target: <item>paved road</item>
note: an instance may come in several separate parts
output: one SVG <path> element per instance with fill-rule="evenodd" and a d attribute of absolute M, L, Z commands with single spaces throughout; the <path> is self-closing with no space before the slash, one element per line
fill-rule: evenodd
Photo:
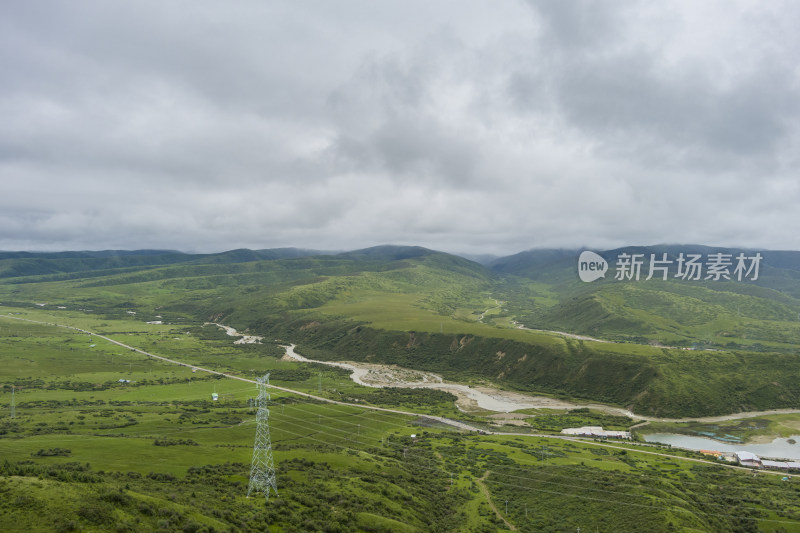
<path fill-rule="evenodd" d="M 725 415 L 689 418 L 663 418 L 638 415 L 628 411 L 598 404 L 591 407 L 600 409 L 604 407 L 617 411 L 634 419 L 644 422 L 697 422 L 710 423 L 780 414 L 800 414 L 800 409 L 783 409 L 743 412 Z M 173 364 L 195 369 L 201 371 L 255 384 L 257 381 L 201 367 L 150 353 L 96 333 L 72 326 L 34 320 L 7 315 L 0 315 L 0 317 L 74 330 L 103 339 L 109 342 L 149 357 Z M 274 389 L 326 402 L 401 414 L 405 415 L 425 417 L 437 420 L 452 426 L 471 431 L 481 431 L 477 428 L 457 421 L 435 416 L 385 408 L 348 403 L 335 400 L 287 388 L 270 385 Z M 326 363 L 321 361 L 307 360 L 313 362 Z"/>
<path fill-rule="evenodd" d="M 69 329 L 102 339 L 119 346 L 152 358 L 165 362 L 245 382 L 257 384 L 257 381 L 210 369 L 157 355 L 123 343 L 106 336 L 72 326 L 39 321 L 17 317 L 1 315 L 5 318 Z M 428 418 L 466 431 L 481 432 L 478 428 L 461 422 L 438 416 L 417 413 L 394 409 L 345 402 L 331 399 L 291 389 L 270 384 L 270 388 L 324 402 L 341 405 L 411 416 Z"/>
<path fill-rule="evenodd" d="M 271 388 L 285 392 L 328 403 L 410 416 L 427 418 L 466 431 L 490 435 L 525 437 L 551 438 L 576 441 L 586 444 L 632 451 L 631 448 L 612 444 L 599 443 L 574 437 L 545 434 L 526 434 L 483 430 L 465 423 L 443 417 L 411 412 L 402 410 L 350 403 L 331 399 L 291 389 L 269 384 Z M 152 358 L 165 362 L 257 385 L 256 381 L 238 376 L 205 368 L 157 355 L 123 343 L 106 336 L 72 326 L 34 320 L 1 314 L 0 317 L 73 330 L 102 339 L 119 346 Z M 726 415 L 719 417 L 711 417 L 692 419 L 650 419 L 654 420 L 683 421 L 693 420 L 712 421 L 728 420 L 736 418 L 746 418 L 770 414 L 793 413 L 800 413 L 800 410 L 773 410 Z M 749 470 L 752 469 L 731 465 L 726 465 L 713 461 L 677 456 L 661 452 L 648 451 L 640 449 L 649 445 L 637 445 L 635 452 L 648 454 L 730 468 Z M 761 471 L 767 474 L 786 475 L 780 472 Z"/>

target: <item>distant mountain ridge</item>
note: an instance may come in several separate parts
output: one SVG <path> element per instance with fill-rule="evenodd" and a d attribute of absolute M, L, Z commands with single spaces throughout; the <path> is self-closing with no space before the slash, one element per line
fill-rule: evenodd
<path fill-rule="evenodd" d="M 585 284 L 577 276 L 579 250 L 532 250 L 492 261 L 487 267 L 462 257 L 417 246 L 384 245 L 344 252 L 325 252 L 289 248 L 266 250 L 237 249 L 215 254 L 191 254 L 159 250 L 56 253 L 49 254 L 7 253 L 0 261 L 0 301 L 6 309 L 23 308 L 66 314 L 85 312 L 116 319 L 200 325 L 208 321 L 224 323 L 243 331 L 298 344 L 313 358 L 371 361 L 500 382 L 519 390 L 548 392 L 631 406 L 637 410 L 662 415 L 714 413 L 793 406 L 800 400 L 800 363 L 795 350 L 800 332 L 800 252 L 766 252 L 758 282 L 749 283 L 667 280 L 628 282 L 607 279 Z M 611 262 L 623 251 L 640 254 L 731 250 L 688 246 L 637 247 L 597 252 Z M 613 342 L 594 342 L 557 332 L 582 335 Z"/>
<path fill-rule="evenodd" d="M 38 252 L 0 252 L 0 278 L 9 278 L 93 272 L 108 272 L 120 269 L 132 270 L 184 263 L 196 263 L 219 264 L 292 258 L 332 254 L 333 252 L 292 248 L 277 248 L 261 250 L 237 249 L 219 253 L 207 254 L 195 254 L 165 250 L 114 250 L 92 251 Z"/>
<path fill-rule="evenodd" d="M 782 344 L 788 350 L 800 333 L 800 252 L 762 250 L 694 245 L 626 246 L 611 250 L 593 250 L 607 261 L 609 269 L 604 278 L 586 283 L 580 280 L 578 273 L 578 258 L 582 250 L 532 250 L 497 260 L 489 265 L 494 272 L 517 279 L 530 280 L 531 286 L 519 281 L 509 293 L 509 307 L 520 323 L 532 328 L 553 329 L 612 340 L 644 342 L 676 346 L 714 345 L 734 348 L 765 349 L 774 341 Z M 721 253 L 731 263 L 727 271 L 729 279 L 709 277 L 704 269 L 699 279 L 686 279 L 676 276 L 679 254 L 699 254 L 703 263 Z M 617 278 L 617 260 L 626 258 L 638 254 L 643 262 L 640 278 Z M 754 271 L 740 280 L 733 274 L 739 253 L 748 258 L 760 257 L 757 280 Z M 657 261 L 665 259 L 672 262 L 665 280 L 660 272 L 647 281 L 651 256 Z M 513 295 L 528 289 L 529 297 L 515 301 Z"/>
<path fill-rule="evenodd" d="M 486 266 L 496 272 L 519 275 L 534 276 L 544 274 L 548 269 L 572 267 L 576 271 L 578 258 L 581 252 L 585 250 L 593 251 L 608 261 L 609 266 L 613 268 L 615 260 L 622 254 L 642 254 L 645 264 L 649 264 L 651 254 L 655 254 L 657 260 L 661 259 L 663 254 L 667 253 L 667 259 L 675 261 L 679 255 L 699 254 L 704 257 L 716 253 L 728 254 L 734 259 L 741 252 L 749 256 L 758 253 L 762 256 L 761 267 L 800 271 L 800 251 L 772 250 L 705 246 L 692 244 L 686 245 L 629 246 L 607 250 L 583 248 L 567 249 L 534 249 L 495 259 Z"/>
<path fill-rule="evenodd" d="M 355 260 L 392 261 L 430 256 L 457 258 L 463 267 L 469 263 L 497 274 L 519 276 L 548 283 L 564 284 L 577 282 L 577 258 L 584 248 L 564 249 L 533 249 L 502 257 L 471 254 L 451 254 L 417 246 L 393 245 L 381 245 L 361 249 L 345 251 L 315 250 L 289 247 L 257 250 L 237 249 L 216 253 L 189 253 L 172 250 L 143 249 L 139 250 L 66 251 L 54 252 L 0 251 L 0 278 L 66 274 L 95 271 L 111 271 L 115 269 L 141 269 L 181 263 L 206 264 L 225 264 L 322 256 L 331 256 Z M 756 284 L 782 290 L 788 290 L 800 298 L 800 286 L 794 287 L 800 280 L 800 251 L 758 250 L 762 257 L 760 277 Z M 735 255 L 741 252 L 756 253 L 757 250 L 693 245 L 630 246 L 608 250 L 594 250 L 609 263 L 611 270 L 619 254 L 642 254 L 646 265 L 652 253 L 658 258 L 666 252 L 668 258 L 674 261 L 680 253 L 708 255 L 718 253 Z"/>

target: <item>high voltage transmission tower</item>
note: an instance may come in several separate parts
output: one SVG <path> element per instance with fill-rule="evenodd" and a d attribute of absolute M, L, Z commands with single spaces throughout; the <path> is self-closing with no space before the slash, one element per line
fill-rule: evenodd
<path fill-rule="evenodd" d="M 271 488 L 278 495 L 269 428 L 269 410 L 267 406 L 270 396 L 266 390 L 269 383 L 269 372 L 263 377 L 257 379 L 259 391 L 256 401 L 256 418 L 257 424 L 247 497 L 253 492 L 261 491 L 268 501 Z"/>

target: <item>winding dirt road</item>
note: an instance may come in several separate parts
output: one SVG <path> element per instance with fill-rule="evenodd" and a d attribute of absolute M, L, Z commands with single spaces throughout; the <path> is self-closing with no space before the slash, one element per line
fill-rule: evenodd
<path fill-rule="evenodd" d="M 287 357 L 297 361 L 325 364 L 351 370 L 351 377 L 355 382 L 365 386 L 378 387 L 440 388 L 457 395 L 462 394 L 474 401 L 482 408 L 502 412 L 509 412 L 520 409 L 533 408 L 573 409 L 586 407 L 611 414 L 626 416 L 642 422 L 694 422 L 709 423 L 781 414 L 800 414 L 800 409 L 783 409 L 743 412 L 725 415 L 689 418 L 663 418 L 640 415 L 621 408 L 600 404 L 578 404 L 541 396 L 533 396 L 486 387 L 474 388 L 461 384 L 445 382 L 439 375 L 428 372 L 405 369 L 391 365 L 364 364 L 351 362 L 336 362 L 312 360 L 296 353 L 294 344 L 284 347 Z M 7 315 L 0 315 L 4 318 L 69 329 L 100 338 L 119 346 L 158 360 L 241 381 L 256 384 L 253 380 L 156 355 L 105 336 L 77 327 Z M 270 384 L 271 388 L 321 401 L 406 415 L 427 417 L 458 428 L 470 431 L 480 431 L 473 426 L 445 418 L 411 412 L 343 402 Z M 396 376 L 398 372 L 402 374 L 424 376 L 422 381 L 407 381 L 402 377 L 388 381 L 384 376 Z M 225 329 L 230 336 L 243 336 L 230 327 L 214 324 Z"/>
<path fill-rule="evenodd" d="M 533 396 L 487 387 L 475 388 L 455 383 L 447 383 L 438 375 L 428 372 L 405 369 L 391 365 L 367 364 L 352 362 L 337 362 L 313 360 L 296 353 L 295 344 L 284 346 L 287 359 L 303 362 L 322 364 L 351 370 L 351 380 L 364 386 L 381 387 L 433 388 L 464 396 L 476 402 L 481 409 L 508 413 L 516 410 L 530 408 L 573 409 L 586 407 L 611 414 L 626 416 L 642 422 L 639 426 L 651 422 L 693 422 L 710 423 L 780 414 L 800 414 L 800 409 L 781 409 L 745 412 L 723 415 L 689 418 L 664 418 L 639 415 L 625 409 L 601 404 L 578 404 L 541 396 Z M 416 374 L 425 375 L 425 381 L 407 381 L 401 378 L 392 377 L 398 372 L 412 375 Z"/>
<path fill-rule="evenodd" d="M 595 442 L 589 440 L 568 436 L 544 434 L 525 434 L 483 430 L 462 422 L 443 417 L 381 407 L 343 402 L 291 389 L 270 384 L 269 388 L 328 403 L 383 412 L 430 419 L 461 430 L 469 432 L 490 435 L 547 438 L 580 442 L 584 444 L 608 448 L 631 449 L 625 446 Z M 5 315 L 0 315 L 0 318 L 5 318 L 39 324 L 68 329 L 99 338 L 116 345 L 155 359 L 168 363 L 186 367 L 257 385 L 256 381 L 238 376 L 201 367 L 150 353 L 99 334 L 72 326 Z M 638 444 L 636 452 L 694 462 L 740 470 L 751 470 L 740 466 L 723 464 L 713 461 L 683 457 L 661 452 L 649 451 L 640 448 L 654 447 L 648 444 Z M 737 418 L 746 418 L 768 414 L 787 413 L 800 413 L 800 410 L 773 410 L 705 418 L 703 419 L 681 419 L 682 421 L 693 420 L 719 420 Z M 765 470 L 761 473 L 781 476 L 785 473 Z M 654 418 L 650 420 L 660 420 Z"/>
<path fill-rule="evenodd" d="M 72 326 L 40 321 L 5 315 L 0 315 L 0 317 L 73 330 L 102 339 L 108 342 L 152 358 L 175 365 L 182 366 L 217 375 L 257 385 L 257 381 L 230 374 L 221 372 L 157 355 L 123 343 L 106 336 Z M 291 389 L 270 384 L 270 388 L 323 402 L 378 411 L 430 419 L 463 430 L 473 432 L 482 432 L 478 428 L 461 422 L 443 417 L 381 407 L 357 404 L 339 401 Z"/>

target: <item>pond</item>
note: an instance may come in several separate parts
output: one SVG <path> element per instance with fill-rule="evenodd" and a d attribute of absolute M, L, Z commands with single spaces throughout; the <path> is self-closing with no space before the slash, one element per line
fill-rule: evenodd
<path fill-rule="evenodd" d="M 643 435 L 646 442 L 667 444 L 677 447 L 694 450 L 710 450 L 722 452 L 749 451 L 761 457 L 785 459 L 800 461 L 800 436 L 792 436 L 788 438 L 776 438 L 771 443 L 755 444 L 741 444 L 727 443 L 705 437 L 701 437 L 670 433 L 654 433 Z M 798 442 L 793 445 L 790 440 Z"/>

